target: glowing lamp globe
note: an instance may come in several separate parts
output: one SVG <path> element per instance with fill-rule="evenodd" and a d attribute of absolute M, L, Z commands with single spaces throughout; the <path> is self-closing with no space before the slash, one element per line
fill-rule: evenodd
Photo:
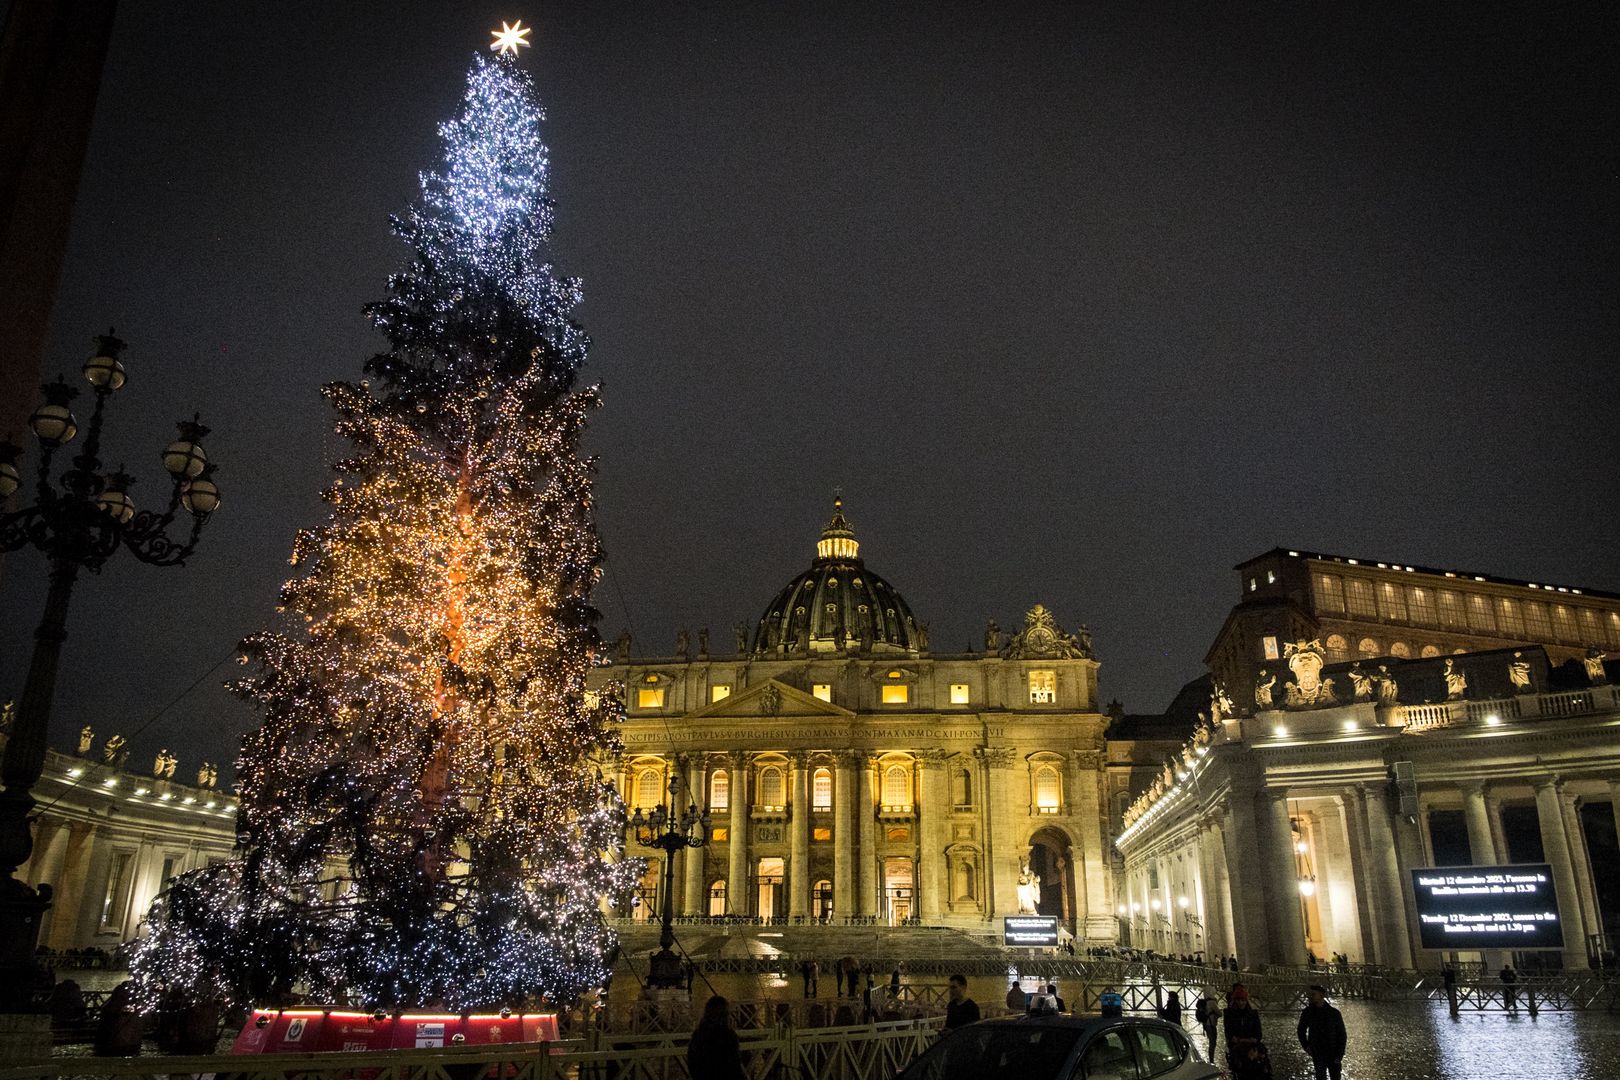
<path fill-rule="evenodd" d="M 199 441 L 209 430 L 195 420 L 178 422 L 179 437 L 162 452 L 162 460 L 165 468 L 177 479 L 193 479 L 201 475 L 207 464 L 207 455 Z"/>
<path fill-rule="evenodd" d="M 217 510 L 222 500 L 217 486 L 208 476 L 200 476 L 195 479 L 187 481 L 182 491 L 182 502 L 188 511 L 198 517 L 206 517 Z"/>
<path fill-rule="evenodd" d="M 133 518 L 135 511 L 134 503 L 126 492 L 110 488 L 97 497 L 96 503 L 101 510 L 121 523 L 126 524 Z"/>
<path fill-rule="evenodd" d="M 41 387 L 45 400 L 30 417 L 29 425 L 44 447 L 51 448 L 58 447 L 72 440 L 77 432 L 76 422 L 69 407 L 69 402 L 78 394 L 60 378 L 55 382 Z"/>
<path fill-rule="evenodd" d="M 110 332 L 106 335 L 97 336 L 95 352 L 81 369 L 85 377 L 96 389 L 111 392 L 121 389 L 127 381 L 127 374 L 118 356 L 126 344 Z"/>
<path fill-rule="evenodd" d="M 0 500 L 8 499 L 20 487 L 21 477 L 15 463 L 21 452 L 21 448 L 8 440 L 0 440 Z"/>

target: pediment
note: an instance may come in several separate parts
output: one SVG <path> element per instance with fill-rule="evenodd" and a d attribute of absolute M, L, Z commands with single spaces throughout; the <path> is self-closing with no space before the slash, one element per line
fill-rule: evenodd
<path fill-rule="evenodd" d="M 856 715 L 851 711 L 820 699 L 804 691 L 774 679 L 770 679 L 740 691 L 690 714 L 688 719 L 784 717 L 828 717 L 849 718 Z"/>

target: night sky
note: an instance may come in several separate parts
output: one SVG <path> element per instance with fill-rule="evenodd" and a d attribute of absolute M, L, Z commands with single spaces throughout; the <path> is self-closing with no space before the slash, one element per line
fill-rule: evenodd
<path fill-rule="evenodd" d="M 93 333 L 112 323 L 129 342 L 130 385 L 114 400 L 109 454 L 143 477 L 131 494 L 148 507 L 167 493 L 157 456 L 177 417 L 202 410 L 226 501 L 189 568 L 159 571 L 122 557 L 78 588 L 54 720 L 58 747 L 83 723 L 131 736 L 134 767 L 173 747 L 189 780 L 200 756 L 228 761 L 256 715 L 220 689 L 239 637 L 270 622 L 295 527 L 318 520 L 327 465 L 340 450 L 317 387 L 350 377 L 381 343 L 359 314 L 406 255 L 385 227 L 436 157 L 435 125 L 455 112 L 468 61 L 502 17 L 537 25 L 530 66 L 549 110 L 559 265 L 584 279 L 591 365 L 608 402 L 592 429 L 608 573 L 597 596 L 607 637 L 631 624 L 641 653 L 670 654 L 677 627 L 710 625 L 718 648 L 808 561 L 838 486 L 870 567 L 904 592 L 940 652 L 980 642 L 987 617 L 1011 627 L 1036 600 L 1096 634 L 1105 696 L 1154 712 L 1194 675 L 1238 588 L 1232 564 L 1277 545 L 1619 590 L 1615 344 L 1620 337 L 1619 8 L 1613 5 L 1203 4 L 597 3 L 497 6 L 433 3 L 263 5 L 125 2 L 115 29 L 53 323 L 51 371 L 77 369 Z M 0 584 L 0 694 L 19 691 L 43 594 L 42 559 L 8 557 Z"/>

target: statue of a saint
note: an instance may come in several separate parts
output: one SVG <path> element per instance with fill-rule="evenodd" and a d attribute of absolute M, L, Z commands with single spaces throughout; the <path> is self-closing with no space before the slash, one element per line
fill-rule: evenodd
<path fill-rule="evenodd" d="M 987 623 L 985 631 L 985 650 L 987 654 L 993 654 L 999 651 L 1001 640 L 1001 629 L 995 620 L 991 619 Z"/>
<path fill-rule="evenodd" d="M 1445 660 L 1444 671 L 1444 678 L 1447 692 L 1446 701 L 1454 701 L 1463 699 L 1468 685 L 1466 677 L 1461 671 L 1455 668 L 1454 661 L 1449 657 Z"/>
<path fill-rule="evenodd" d="M 206 788 L 210 786 L 210 780 L 211 766 L 207 761 L 203 761 L 199 767 L 197 774 L 197 786 L 201 788 Z"/>
<path fill-rule="evenodd" d="M 1508 674 L 1509 680 L 1515 694 L 1523 694 L 1532 692 L 1531 666 L 1529 662 L 1522 659 L 1522 653 L 1516 651 L 1508 665 Z"/>
<path fill-rule="evenodd" d="M 918 624 L 917 631 L 917 647 L 920 652 L 927 651 L 929 646 L 929 629 L 927 623 Z"/>
<path fill-rule="evenodd" d="M 1608 682 L 1604 661 L 1607 654 L 1594 646 L 1590 646 L 1587 650 L 1584 660 L 1586 673 L 1592 685 L 1604 685 Z"/>
<path fill-rule="evenodd" d="M 1270 710 L 1274 708 L 1273 697 L 1273 690 L 1277 681 L 1277 676 L 1263 668 L 1259 670 L 1255 693 L 1255 702 L 1258 710 Z"/>
<path fill-rule="evenodd" d="M 1371 675 L 1363 670 L 1359 661 L 1346 673 L 1352 684 L 1354 701 L 1366 701 L 1371 700 L 1373 693 L 1373 681 Z"/>
<path fill-rule="evenodd" d="M 106 741 L 103 748 L 104 763 L 117 767 L 121 765 L 125 755 L 125 740 L 123 736 L 116 734 Z"/>
<path fill-rule="evenodd" d="M 742 623 L 738 623 L 734 627 L 735 650 L 738 655 L 743 655 L 747 653 L 748 649 L 748 631 L 746 625 Z"/>
<path fill-rule="evenodd" d="M 1094 656 L 1092 635 L 1087 624 L 1082 624 L 1078 632 L 1078 647 L 1083 657 L 1090 658 Z"/>
<path fill-rule="evenodd" d="M 80 732 L 77 753 L 82 756 L 88 755 L 93 747 L 93 731 L 91 726 L 87 724 L 82 727 Z"/>
<path fill-rule="evenodd" d="M 627 628 L 622 630 L 615 642 L 615 647 L 617 658 L 621 663 L 629 660 L 632 642 L 631 631 Z"/>
<path fill-rule="evenodd" d="M 689 654 L 690 644 L 689 632 L 684 627 L 678 630 L 676 637 L 676 652 L 677 656 L 683 659 L 687 658 Z"/>
<path fill-rule="evenodd" d="M 698 632 L 698 655 L 705 658 L 709 652 L 709 631 L 706 626 L 700 628 Z"/>
<path fill-rule="evenodd" d="M 874 643 L 874 630 L 872 622 L 869 620 L 862 623 L 859 638 L 860 651 L 864 654 L 869 654 L 872 650 Z"/>
<path fill-rule="evenodd" d="M 1031 869 L 1027 858 L 1021 858 L 1017 890 L 1017 897 L 1020 914 L 1037 914 L 1039 899 L 1039 885 Z"/>
<path fill-rule="evenodd" d="M 154 778 L 162 778 L 169 763 L 169 753 L 167 748 L 163 748 L 159 752 L 154 760 L 153 771 Z"/>
<path fill-rule="evenodd" d="M 1379 665 L 1378 672 L 1374 677 L 1377 687 L 1378 702 L 1382 705 L 1394 705 L 1398 703 L 1398 684 L 1389 671 L 1387 665 Z"/>
<path fill-rule="evenodd" d="M 178 757 L 172 754 L 168 754 L 164 767 L 163 776 L 166 779 L 173 779 L 178 763 Z"/>

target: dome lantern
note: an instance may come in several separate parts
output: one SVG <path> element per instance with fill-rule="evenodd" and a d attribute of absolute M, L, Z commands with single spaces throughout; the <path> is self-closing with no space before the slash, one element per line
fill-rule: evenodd
<path fill-rule="evenodd" d="M 842 498 L 835 496 L 833 515 L 823 530 L 817 545 L 818 559 L 834 559 L 855 560 L 859 558 L 859 545 L 850 526 L 842 513 Z"/>

